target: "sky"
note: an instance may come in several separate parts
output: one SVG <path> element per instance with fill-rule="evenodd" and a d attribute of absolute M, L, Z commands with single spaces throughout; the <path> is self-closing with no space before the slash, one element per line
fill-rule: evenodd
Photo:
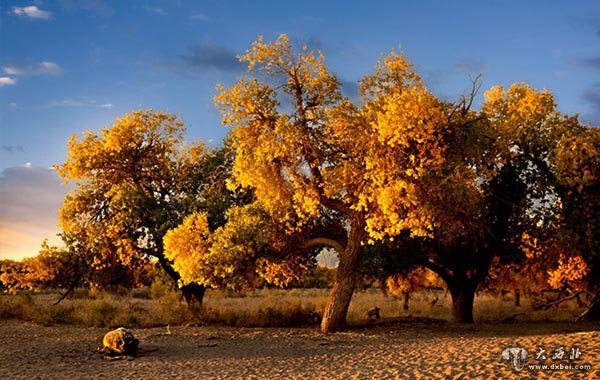
<path fill-rule="evenodd" d="M 70 186 L 64 185 L 51 166 L 65 161 L 67 139 L 74 134 L 109 127 L 115 118 L 133 110 L 151 108 L 180 115 L 187 128 L 187 141 L 201 140 L 216 147 L 227 132 L 213 103 L 216 84 L 232 85 L 243 73 L 244 67 L 236 58 L 260 35 L 271 41 L 284 32 L 298 46 L 305 44 L 324 52 L 328 65 L 343 84 L 346 95 L 357 98 L 357 80 L 372 70 L 378 58 L 394 49 L 405 53 L 432 92 L 444 100 L 453 100 L 470 88 L 470 76 L 482 75 L 482 89 L 524 81 L 538 89 L 545 88 L 554 92 L 560 111 L 571 114 L 578 113 L 582 121 L 600 126 L 600 1 L 267 1 L 51 0 L 0 1 L 0 258 L 18 259 L 36 255 L 44 238 L 58 244 L 57 210 Z M 481 93 L 474 106 L 481 104 Z"/>

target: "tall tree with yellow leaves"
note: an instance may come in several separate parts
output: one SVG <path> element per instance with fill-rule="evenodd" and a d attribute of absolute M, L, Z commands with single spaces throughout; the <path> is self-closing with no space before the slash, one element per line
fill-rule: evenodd
<path fill-rule="evenodd" d="M 554 279 L 563 279 L 568 281 L 585 280 L 592 297 L 587 310 L 581 317 L 583 319 L 600 320 L 600 233 L 600 165 L 600 129 L 596 127 L 581 127 L 573 133 L 565 135 L 558 141 L 554 158 L 554 165 L 556 169 L 557 188 L 560 197 L 561 225 L 557 239 L 562 249 L 559 265 L 552 274 Z"/>
<path fill-rule="evenodd" d="M 156 258 L 164 270 L 176 283 L 182 277 L 163 252 L 163 237 L 168 230 L 179 225 L 185 216 L 197 210 L 203 210 L 209 213 L 210 223 L 215 227 L 223 222 L 224 210 L 229 207 L 230 198 L 223 181 L 229 175 L 231 156 L 224 150 L 210 151 L 201 144 L 187 147 L 183 143 L 184 125 L 176 116 L 150 110 L 133 112 L 117 119 L 112 127 L 103 129 L 98 134 L 90 131 L 84 133 L 81 140 L 75 135 L 68 141 L 68 154 L 66 162 L 56 168 L 65 181 L 76 181 L 77 188 L 65 198 L 63 207 L 60 211 L 60 222 L 65 235 L 75 240 L 72 245 L 77 249 L 87 250 L 98 264 L 111 262 L 114 255 L 125 265 L 134 266 L 142 264 L 150 257 Z M 196 283 L 188 283 L 181 287 L 187 300 L 202 302 L 204 287 Z"/>
<path fill-rule="evenodd" d="M 579 126 L 576 119 L 564 116 L 557 111 L 552 94 L 547 91 L 537 91 L 524 84 L 514 84 L 507 91 L 500 87 L 494 87 L 486 93 L 482 111 L 478 112 L 469 109 L 476 89 L 457 104 L 446 104 L 447 122 L 444 137 L 443 165 L 432 170 L 426 178 L 430 184 L 418 198 L 420 206 L 428 210 L 433 226 L 428 236 L 417 239 L 410 253 L 402 249 L 402 240 L 391 243 L 398 245 L 398 254 L 410 254 L 419 257 L 421 264 L 438 274 L 446 283 L 453 299 L 452 311 L 455 322 L 473 322 L 473 305 L 476 288 L 487 278 L 491 263 L 499 262 L 504 264 L 522 261 L 525 256 L 521 237 L 527 233 L 533 234 L 553 228 L 557 221 L 557 196 L 552 173 L 552 148 L 564 133 Z"/>
<path fill-rule="evenodd" d="M 286 35 L 282 35 L 274 42 L 268 43 L 259 38 L 241 59 L 247 62 L 249 75 L 229 89 L 221 87 L 215 100 L 223 115 L 223 123 L 233 128 L 231 134 L 236 153 L 230 187 L 252 188 L 256 198 L 275 222 L 283 226 L 289 234 L 300 233 L 309 226 L 311 230 L 302 243 L 302 247 L 327 247 L 335 249 L 340 257 L 337 275 L 321 324 L 322 332 L 333 332 L 343 327 L 356 281 L 359 259 L 366 243 L 395 235 L 408 228 L 415 234 L 426 234 L 431 227 L 427 210 L 418 206 L 417 189 L 424 184 L 423 178 L 431 168 L 440 166 L 444 148 L 441 142 L 442 131 L 446 124 L 442 105 L 429 93 L 404 57 L 393 53 L 380 61 L 374 74 L 364 77 L 361 87 L 363 105 L 359 108 L 343 96 L 337 78 L 326 69 L 323 54 L 305 49 L 294 53 Z M 313 228 L 325 217 L 339 218 L 338 228 Z M 251 76 L 258 67 L 261 75 Z M 260 82 L 260 77 L 270 82 Z"/>

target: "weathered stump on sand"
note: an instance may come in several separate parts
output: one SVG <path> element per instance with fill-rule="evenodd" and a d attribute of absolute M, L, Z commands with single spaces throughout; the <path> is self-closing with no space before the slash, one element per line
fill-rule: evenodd
<path fill-rule="evenodd" d="M 108 332 L 103 339 L 103 350 L 109 355 L 129 355 L 134 356 L 138 350 L 139 340 L 135 338 L 131 332 L 121 326 L 120 328 Z"/>

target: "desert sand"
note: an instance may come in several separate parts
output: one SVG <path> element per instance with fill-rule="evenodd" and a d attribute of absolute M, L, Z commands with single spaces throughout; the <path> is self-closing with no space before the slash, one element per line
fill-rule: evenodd
<path fill-rule="evenodd" d="M 87 328 L 64 325 L 44 326 L 20 321 L 0 320 L 0 379 L 312 379 L 445 379 L 526 378 L 600 379 L 600 324 L 534 323 L 458 325 L 448 323 L 392 322 L 354 328 L 345 332 L 323 335 L 314 328 L 241 328 L 206 326 L 185 326 L 131 330 L 140 340 L 140 348 L 159 350 L 131 360 L 107 361 L 96 350 L 108 328 Z M 541 364 L 535 357 L 540 346 L 547 350 L 546 364 L 568 363 L 568 360 L 551 360 L 552 351 L 563 346 L 566 358 L 574 346 L 579 349 L 581 356 L 571 363 L 592 365 L 591 371 L 565 370 L 544 371 L 525 369 L 516 372 L 500 355 L 507 347 L 523 347 L 530 353 L 526 364 Z"/>

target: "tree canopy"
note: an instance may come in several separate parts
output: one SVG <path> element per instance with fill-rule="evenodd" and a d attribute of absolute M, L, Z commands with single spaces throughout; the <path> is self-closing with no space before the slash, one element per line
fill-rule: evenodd
<path fill-rule="evenodd" d="M 223 214 L 235 197 L 224 188 L 224 178 L 229 175 L 229 156 L 226 148 L 219 150 L 208 150 L 203 144 L 185 145 L 183 139 L 184 129 L 183 124 L 176 116 L 150 110 L 132 112 L 116 120 L 112 127 L 103 129 L 99 133 L 85 132 L 80 140 L 76 135 L 68 141 L 68 154 L 66 162 L 55 168 L 65 181 L 76 181 L 77 188 L 66 197 L 59 218 L 64 233 L 74 240 L 78 249 L 88 250 L 98 262 L 111 262 L 113 255 L 128 266 L 142 265 L 149 257 L 154 257 L 173 280 L 178 281 L 181 276 L 163 253 L 163 238 L 168 230 L 179 225 L 186 215 L 199 210 L 204 210 L 214 228 L 223 222 Z M 201 302 L 203 293 L 201 289 L 194 297 Z"/>
<path fill-rule="evenodd" d="M 232 127 L 232 143 L 236 151 L 230 187 L 252 187 L 257 199 L 274 220 L 284 225 L 291 232 L 302 232 L 305 226 L 320 223 L 320 219 L 333 215 L 341 220 L 335 233 L 320 234 L 317 227 L 305 240 L 304 245 L 319 245 L 335 248 L 340 258 L 337 279 L 322 322 L 322 331 L 335 331 L 343 325 L 354 286 L 359 258 L 365 243 L 396 235 L 405 229 L 416 235 L 426 235 L 432 228 L 429 210 L 421 206 L 419 195 L 426 193 L 427 174 L 443 162 L 442 153 L 445 149 L 443 137 L 447 124 L 443 105 L 428 91 L 403 55 L 392 53 L 380 61 L 372 75 L 367 75 L 361 82 L 362 105 L 357 106 L 342 95 L 339 80 L 326 69 L 323 54 L 305 49 L 295 53 L 286 35 L 282 35 L 275 42 L 267 43 L 260 37 L 241 59 L 247 62 L 250 76 L 258 67 L 260 75 L 244 78 L 228 90 L 222 87 L 215 100 L 223 115 L 223 123 Z M 258 76 L 268 78 L 269 83 L 261 82 Z"/>

